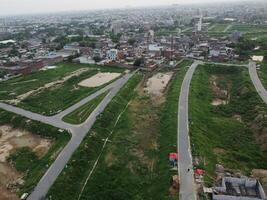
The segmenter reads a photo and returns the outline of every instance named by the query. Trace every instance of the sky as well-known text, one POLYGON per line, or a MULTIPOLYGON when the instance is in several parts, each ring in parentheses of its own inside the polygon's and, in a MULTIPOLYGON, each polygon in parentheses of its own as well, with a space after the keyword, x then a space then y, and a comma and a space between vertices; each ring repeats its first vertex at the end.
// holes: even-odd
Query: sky
MULTIPOLYGON (((0 0, 0 15, 9 15, 26 14, 43 13, 63 11, 89 10, 99 9, 116 8, 152 6, 163 5, 191 3, 214 2, 218 0, 0 0)), ((224 2, 232 2, 237 0, 224 0, 224 2)))

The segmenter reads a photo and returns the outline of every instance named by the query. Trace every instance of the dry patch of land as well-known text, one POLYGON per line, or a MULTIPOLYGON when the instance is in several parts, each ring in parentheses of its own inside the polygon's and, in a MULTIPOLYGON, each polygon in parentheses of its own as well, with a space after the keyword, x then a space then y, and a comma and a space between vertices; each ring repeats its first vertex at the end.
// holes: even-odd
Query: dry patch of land
POLYGON ((40 158, 44 156, 48 151, 52 144, 51 140, 41 138, 40 136, 34 135, 24 130, 14 129, 9 126, 0 126, 0 199, 14 199, 14 200, 18 199, 15 194, 19 186, 24 183, 23 178, 23 174, 18 172, 8 161, 9 156, 14 153, 19 149, 25 147, 29 148, 40 158))
POLYGON ((211 104, 215 106, 224 105, 228 104, 229 100, 230 100, 230 96, 229 92, 231 88, 231 84, 228 83, 224 85, 219 83, 225 80, 223 76, 219 76, 213 75, 210 78, 210 83, 213 94, 215 98, 212 100, 211 104))
POLYGON ((99 73, 89 78, 82 81, 78 84, 79 86, 88 87, 98 87, 103 85, 117 78, 122 74, 120 73, 113 73, 107 72, 105 73, 99 73))
POLYGON ((165 89, 168 85, 168 84, 171 79, 173 75, 173 72, 169 72, 165 73, 158 73, 153 76, 150 78, 148 80, 146 84, 146 88, 144 89, 148 94, 152 95, 161 96, 163 93, 165 89))

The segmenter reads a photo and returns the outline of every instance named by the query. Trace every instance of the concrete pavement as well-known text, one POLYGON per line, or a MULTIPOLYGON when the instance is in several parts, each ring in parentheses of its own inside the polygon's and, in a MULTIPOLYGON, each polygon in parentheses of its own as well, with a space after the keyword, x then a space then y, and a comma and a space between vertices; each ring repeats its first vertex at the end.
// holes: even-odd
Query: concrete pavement
POLYGON ((194 72, 198 65, 202 63, 201 61, 195 61, 190 67, 187 72, 184 78, 181 89, 180 94, 179 100, 178 117, 178 134, 177 139, 179 160, 178 163, 180 186, 180 200, 196 200, 196 191, 194 179, 194 171, 191 169, 193 168, 189 134, 188 115, 188 103, 190 87, 191 80, 194 72), (190 169, 190 171, 187 170, 190 169))
POLYGON ((258 93, 264 102, 267 104, 267 92, 263 85, 262 84, 258 76, 256 67, 256 63, 251 61, 249 64, 249 74, 255 88, 258 93))
POLYGON ((68 130, 72 134, 72 138, 69 142, 60 153, 56 159, 43 176, 37 185, 34 190, 27 199, 30 200, 39 200, 43 199, 46 195, 48 191, 55 181, 70 159, 72 155, 79 146, 84 138, 90 130, 95 122, 97 118, 104 110, 110 102, 117 94, 119 91, 135 73, 135 72, 125 75, 114 82, 110 84, 93 94, 67 109, 56 115, 50 117, 30 112, 20 108, 2 103, 0 103, 0 108, 8 111, 28 118, 37 121, 44 123, 63 129, 68 130), (91 114, 85 122, 79 125, 73 125, 63 122, 62 118, 93 99, 107 91, 110 91, 97 107, 91 114))

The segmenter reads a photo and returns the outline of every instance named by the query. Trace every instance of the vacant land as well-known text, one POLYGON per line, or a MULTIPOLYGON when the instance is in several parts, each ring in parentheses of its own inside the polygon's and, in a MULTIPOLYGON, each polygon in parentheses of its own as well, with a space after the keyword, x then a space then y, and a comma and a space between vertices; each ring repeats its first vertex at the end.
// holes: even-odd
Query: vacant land
POLYGON ((95 75, 100 72, 113 72, 120 73, 125 70, 112 67, 105 67, 97 68, 93 66, 70 64, 62 64, 57 68, 44 71, 41 71, 5 82, 1 83, 0 98, 3 96, 2 100, 6 100, 7 103, 11 103, 28 110, 45 115, 53 115, 65 109, 91 94, 107 84, 107 83, 98 87, 91 88, 79 86, 79 83, 84 80, 95 75), (10 96, 5 93, 13 94, 10 96), (73 70, 70 72, 69 68, 73 70))
POLYGON ((228 30, 232 32, 235 31, 239 31, 244 33, 259 32, 266 32, 267 30, 267 26, 265 25, 256 25, 240 24, 236 24, 232 26, 232 27, 228 30))
POLYGON ((198 158, 200 167, 204 168, 207 172, 205 178, 206 184, 210 185, 213 184, 215 176, 215 164, 221 164, 231 170, 240 170, 245 174, 250 174, 252 169, 258 168, 267 169, 267 163, 266 152, 267 148, 266 133, 266 119, 263 117, 266 112, 266 106, 261 100, 254 88, 249 78, 247 70, 244 68, 206 65, 201 66, 197 69, 192 81, 190 97, 190 130, 192 149, 195 158, 198 158), (223 103, 212 105, 213 100, 219 100, 223 103))
POLYGON ((61 79, 71 73, 81 68, 81 66, 73 65, 71 65, 59 64, 57 68, 44 71, 39 71, 29 75, 23 76, 9 80, 4 82, 0 82, 0 100, 7 100, 16 99, 17 96, 21 95, 30 91, 35 90, 43 86, 48 83, 61 79))
POLYGON ((61 132, 56 128, 12 114, 6 111, 0 110, 0 131, 1 129, 0 142, 1 147, 0 154, 1 159, 0 162, 0 199, 8 199, 12 198, 17 199, 16 195, 20 196, 23 192, 31 192, 42 176, 70 138, 69 134, 66 132, 61 132))
POLYGON ((212 26, 209 30, 209 31, 214 32, 225 32, 223 31, 227 28, 229 24, 216 24, 212 26))
POLYGON ((111 81, 117 78, 122 74, 118 73, 114 73, 107 72, 103 73, 99 73, 89 78, 82 81, 78 84, 79 86, 88 87, 98 87, 110 82, 111 81))
POLYGON ((100 95, 86 104, 82 106, 76 110, 69 114, 64 117, 63 120, 68 123, 73 124, 80 124, 86 121, 87 119, 90 115, 95 109, 99 104, 105 97, 108 93, 109 92, 107 92, 100 95))
POLYGON ((167 86, 172 77, 173 73, 171 72, 167 72, 169 73, 158 73, 153 76, 147 80, 145 91, 149 94, 152 95, 154 95, 158 96, 162 94, 167 86))
MULTIPOLYGON (((102 148, 105 142, 106 138, 108 138, 116 127, 116 122, 118 118, 134 95, 134 89, 139 83, 142 77, 137 74, 129 80, 129 82, 120 90, 118 94, 111 102, 105 110, 105 111, 99 118, 94 125, 92 129, 74 154, 64 170, 58 178, 56 182, 50 191, 48 196, 50 196, 54 199, 77 199, 88 176, 98 158, 98 156, 102 154, 102 148), (62 188, 65 188, 63 194, 62 192, 62 188)), ((105 200, 105 197, 101 198, 105 200)), ((105 181, 101 181, 104 183, 107 179, 105 181)))
POLYGON ((133 77, 109 105, 107 109, 96 123, 93 129, 73 157, 71 162, 58 179, 50 191, 49 196, 54 199, 78 199, 80 194, 80 199, 114 199, 118 200, 123 199, 171 199, 169 191, 171 175, 176 172, 172 172, 168 159, 168 154, 173 151, 176 152, 177 119, 178 101, 180 86, 184 75, 190 62, 183 62, 169 86, 163 92, 161 96, 148 95, 144 89, 146 86, 147 78, 143 78, 143 82, 139 84, 142 77, 140 75, 133 77), (92 172, 93 166, 99 155, 100 156, 96 167, 92 172), (106 148, 101 150, 106 138, 106 148), (65 194, 60 193, 63 186, 65 189, 65 194), (170 91, 166 97, 166 90, 170 91), (137 90, 133 90, 138 85, 137 90))

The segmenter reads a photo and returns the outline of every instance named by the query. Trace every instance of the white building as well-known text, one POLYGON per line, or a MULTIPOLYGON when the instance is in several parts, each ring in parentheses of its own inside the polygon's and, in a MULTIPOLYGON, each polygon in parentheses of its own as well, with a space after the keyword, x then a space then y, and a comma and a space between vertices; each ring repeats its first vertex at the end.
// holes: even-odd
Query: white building
POLYGON ((118 50, 116 49, 112 49, 107 52, 107 57, 108 59, 113 61, 117 60, 118 54, 118 50))

